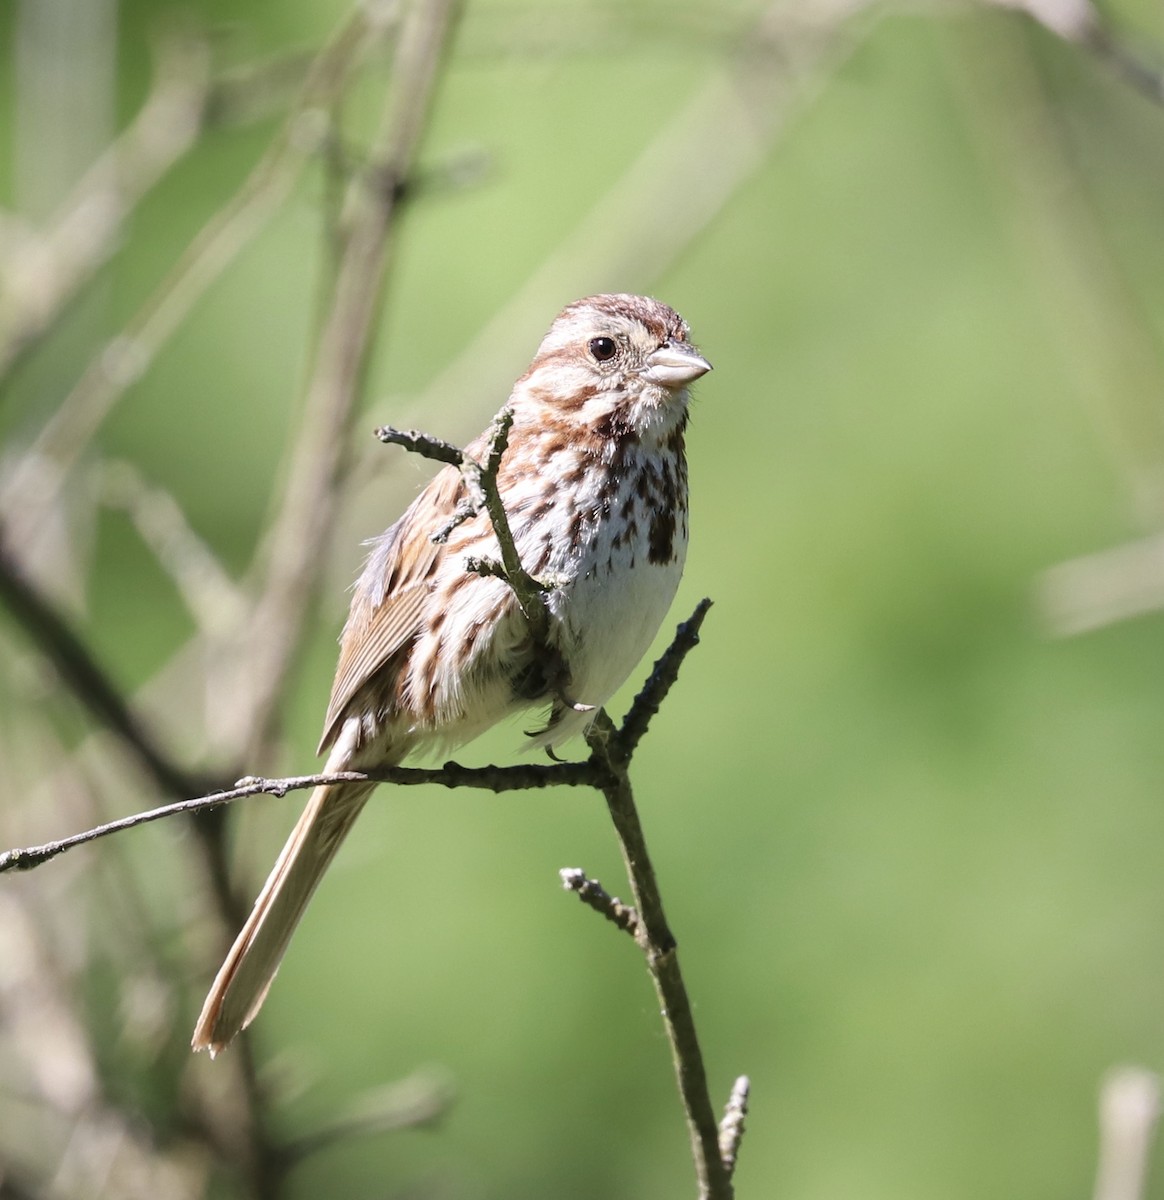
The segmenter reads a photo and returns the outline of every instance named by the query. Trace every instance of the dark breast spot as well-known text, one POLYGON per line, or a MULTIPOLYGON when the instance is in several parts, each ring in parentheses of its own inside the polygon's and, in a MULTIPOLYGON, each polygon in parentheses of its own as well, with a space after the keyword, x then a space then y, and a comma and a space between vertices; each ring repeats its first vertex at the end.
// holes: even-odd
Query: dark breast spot
POLYGON ((656 565, 664 565, 674 561, 674 545, 676 521, 674 508, 664 507, 656 510, 652 515, 649 538, 648 555, 649 562, 656 565))

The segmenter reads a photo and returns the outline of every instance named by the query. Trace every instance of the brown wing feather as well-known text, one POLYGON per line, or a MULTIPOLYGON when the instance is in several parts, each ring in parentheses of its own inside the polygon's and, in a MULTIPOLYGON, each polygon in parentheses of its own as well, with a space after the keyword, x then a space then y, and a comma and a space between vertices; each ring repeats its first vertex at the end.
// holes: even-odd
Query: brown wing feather
MULTIPOLYGON (((398 671, 403 661, 403 653, 420 631, 424 604, 430 589, 430 582, 445 548, 430 539, 451 517, 464 487, 460 474, 455 468, 444 468, 391 528, 377 540, 357 585, 341 640, 341 650, 318 753, 322 753, 334 740, 349 704, 361 689, 386 670, 398 671)), ((378 686, 384 687, 388 681, 381 679, 378 686)))

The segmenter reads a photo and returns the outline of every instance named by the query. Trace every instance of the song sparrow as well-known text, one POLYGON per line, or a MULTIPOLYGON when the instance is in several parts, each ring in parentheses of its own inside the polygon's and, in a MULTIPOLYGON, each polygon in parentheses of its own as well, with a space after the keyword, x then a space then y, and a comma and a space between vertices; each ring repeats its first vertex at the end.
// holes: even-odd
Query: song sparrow
MULTIPOLYGON (((674 596, 684 564, 688 536, 685 443, 689 384, 711 368, 688 341, 688 326, 672 309, 652 299, 629 295, 600 295, 576 301, 559 314, 509 398, 514 422, 496 480, 522 564, 532 576, 547 583, 552 645, 565 669, 555 689, 508 583, 467 569, 467 558, 498 558, 499 548, 485 511, 459 524, 442 544, 432 540, 467 498, 465 479, 454 466, 442 469, 397 522, 376 540, 354 592, 322 738, 329 772, 397 764, 410 752, 441 750, 465 742, 513 712, 550 702, 550 717, 533 742, 550 748, 586 728, 589 706, 601 706, 628 676, 652 641, 674 596)), ((350 783, 316 788, 213 984, 194 1032, 192 1047, 217 1052, 255 1018, 297 923, 329 863, 375 785, 350 783)), ((486 444, 483 434, 468 450, 479 458, 486 444)))

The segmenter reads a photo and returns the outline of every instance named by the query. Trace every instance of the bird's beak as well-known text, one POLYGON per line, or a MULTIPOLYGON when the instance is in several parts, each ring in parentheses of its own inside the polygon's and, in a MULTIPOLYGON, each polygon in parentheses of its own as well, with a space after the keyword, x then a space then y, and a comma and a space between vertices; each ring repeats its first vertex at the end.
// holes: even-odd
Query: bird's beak
POLYGON ((683 342, 668 341, 647 356, 641 375, 650 382, 669 388, 677 388, 687 384, 707 373, 713 367, 695 349, 683 342))

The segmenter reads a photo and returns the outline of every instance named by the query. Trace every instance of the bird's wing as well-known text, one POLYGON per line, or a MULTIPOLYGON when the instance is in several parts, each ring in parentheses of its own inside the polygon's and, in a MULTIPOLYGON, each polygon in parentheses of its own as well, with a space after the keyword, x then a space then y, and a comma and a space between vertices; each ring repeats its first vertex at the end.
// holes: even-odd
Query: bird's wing
POLYGON ((458 469, 448 466, 439 473, 393 526, 376 540, 354 594, 350 614, 342 635, 340 655, 319 749, 321 753, 334 740, 349 704, 358 693, 374 679, 379 690, 389 691, 406 658, 406 652, 420 631, 424 606, 445 547, 430 539, 451 517, 464 488, 458 469))

